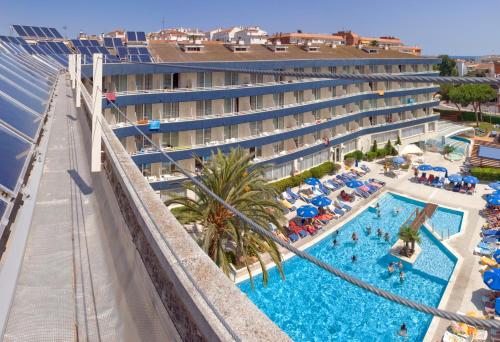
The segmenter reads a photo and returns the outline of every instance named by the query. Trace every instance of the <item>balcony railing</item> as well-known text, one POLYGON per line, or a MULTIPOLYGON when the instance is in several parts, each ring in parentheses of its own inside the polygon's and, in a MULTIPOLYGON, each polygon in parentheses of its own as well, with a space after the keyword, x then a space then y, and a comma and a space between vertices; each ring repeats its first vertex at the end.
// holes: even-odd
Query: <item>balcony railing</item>
MULTIPOLYGON (((210 141, 209 143, 201 144, 197 144, 189 146, 181 146, 170 148, 165 148, 164 151, 195 150, 201 148, 221 146, 225 144, 238 143, 259 138, 296 131, 314 125, 351 116, 357 114, 378 110, 383 110, 399 108, 403 111, 405 107, 410 107, 418 105, 431 104, 437 101, 432 100, 430 101, 426 101, 407 104, 403 104, 391 106, 379 107, 361 110, 360 111, 337 115, 328 119, 322 119, 311 122, 304 123, 302 126, 297 127, 297 126, 287 129, 275 129, 274 131, 264 132, 258 135, 227 139, 222 141, 210 141)), ((153 148, 143 148, 141 150, 131 154, 132 156, 153 153, 157 153, 157 150, 153 148)), ((360 127, 364 129, 368 127, 360 127)))
MULTIPOLYGON (((182 122, 198 120, 206 120, 219 118, 240 116, 244 115, 262 113, 270 111, 291 108, 295 108, 308 105, 321 103, 339 99, 343 99, 356 96, 370 94, 378 94, 380 90, 372 90, 368 91, 363 91, 336 96, 294 103, 283 105, 243 111, 223 113, 224 114, 217 114, 198 116, 183 117, 167 118, 155 119, 161 123, 182 122)), ((426 90, 434 88, 436 86, 428 86, 424 87, 415 87, 384 90, 385 94, 389 94, 402 91, 417 90, 426 90)), ((133 126, 131 125, 133 124, 126 122, 115 123, 109 126, 114 129, 133 126)))

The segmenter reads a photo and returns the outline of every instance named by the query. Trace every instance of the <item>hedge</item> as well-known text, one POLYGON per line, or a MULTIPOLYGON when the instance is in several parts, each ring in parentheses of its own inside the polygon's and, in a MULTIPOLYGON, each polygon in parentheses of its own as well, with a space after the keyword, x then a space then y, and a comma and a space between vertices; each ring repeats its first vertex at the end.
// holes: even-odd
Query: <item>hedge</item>
POLYGON ((348 159, 349 158, 353 158, 358 161, 363 159, 364 155, 364 153, 363 152, 359 150, 355 150, 355 151, 348 153, 344 155, 344 160, 348 159))
MULTIPOLYGON (((471 121, 475 122, 476 120, 475 113, 473 112, 468 111, 464 111, 460 112, 461 121, 471 121)), ((486 114, 482 113, 483 121, 486 122, 494 124, 500 124, 500 116, 493 116, 486 114)), ((446 114, 450 114, 459 113, 458 110, 451 110, 433 109, 436 111, 440 113, 446 114)))
POLYGON ((500 180, 500 168, 482 167, 473 167, 471 170, 471 174, 481 180, 490 181, 495 181, 500 180))
POLYGON ((317 178, 321 178, 326 175, 338 171, 341 167, 341 165, 328 161, 294 176, 293 176, 271 183, 279 192, 282 192, 289 188, 295 187, 303 183, 305 179, 312 177, 317 178))

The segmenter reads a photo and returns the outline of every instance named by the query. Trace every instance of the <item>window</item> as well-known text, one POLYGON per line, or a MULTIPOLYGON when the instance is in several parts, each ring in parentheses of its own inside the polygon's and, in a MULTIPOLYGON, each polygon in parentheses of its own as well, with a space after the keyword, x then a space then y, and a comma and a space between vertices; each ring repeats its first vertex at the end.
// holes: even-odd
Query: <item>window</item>
POLYGON ((290 162, 278 165, 269 168, 265 170, 265 178, 268 180, 275 180, 287 177, 291 175, 292 171, 292 164, 293 163, 290 162))
POLYGON ((233 139, 237 139, 238 137, 238 125, 231 125, 227 126, 224 126, 224 139, 226 140, 233 139))
POLYGON ((417 135, 422 134, 424 133, 425 129, 424 125, 418 125, 420 126, 415 126, 402 129, 402 133, 401 134, 402 138, 405 138, 417 135))
POLYGON ((135 104, 135 109, 137 120, 152 120, 152 104, 137 104, 136 106, 135 104))
POLYGON ((174 173, 177 171, 175 166, 173 163, 169 162, 161 162, 161 175, 169 175, 174 173))
POLYGON ((197 75, 197 86, 206 88, 208 87, 212 87, 212 73, 210 72, 198 72, 197 75))
POLYGON ((293 92, 296 104, 297 103, 305 102, 304 101, 304 91, 302 90, 298 91, 295 91, 293 92))
POLYGON ((301 136, 294 137, 293 139, 297 148, 302 148, 300 147, 304 146, 304 136, 301 135, 301 136))
POLYGON ((337 67, 335 66, 331 66, 329 67, 328 68, 328 72, 331 73, 337 73, 337 67))
POLYGON ((320 140, 320 131, 315 131, 313 134, 314 141, 316 141, 320 140))
POLYGON ((118 92, 123 91, 127 91, 127 75, 113 75, 115 76, 111 76, 111 90, 117 91, 118 92))
POLYGON ((262 148, 261 146, 257 146, 255 147, 251 147, 249 150, 250 155, 253 155, 254 159, 256 157, 262 157, 262 148))
POLYGON ((212 114, 212 100, 204 100, 200 101, 196 101, 196 116, 199 117, 212 114))
POLYGON ((328 89, 331 94, 331 97, 335 97, 336 95, 336 87, 334 86, 330 87, 328 89))
POLYGON ((355 150, 356 148, 356 142, 355 140, 351 140, 351 141, 345 143, 344 146, 345 146, 344 150, 344 154, 355 150))
POLYGON ((263 83, 263 75, 261 74, 251 74, 250 77, 250 83, 254 84, 259 83, 263 83))
POLYGON ((398 135, 398 131, 389 131, 391 132, 386 132, 375 134, 373 134, 371 138, 372 144, 375 139, 377 142, 378 143, 385 143, 389 140, 394 141, 397 139, 398 135))
POLYGON ((293 116, 295 120, 297 126, 299 127, 304 125, 304 114, 302 113, 298 113, 300 114, 294 114, 293 116))
POLYGON ((250 106, 252 110, 256 110, 264 108, 263 107, 263 96, 261 95, 257 95, 259 96, 250 96, 250 106))
POLYGON ((274 118, 273 121, 275 130, 283 130, 284 128, 284 117, 277 117, 279 118, 274 118))
POLYGON ((312 71, 313 73, 317 73, 321 72, 321 67, 312 67, 312 71))
POLYGON ((313 110, 312 113, 313 116, 315 121, 317 121, 321 120, 321 117, 320 110, 316 109, 318 110, 313 110))
POLYGON ((337 116, 336 115, 336 108, 337 107, 334 106, 330 107, 330 113, 331 117, 337 116))
POLYGON ((435 122, 430 122, 432 123, 428 123, 428 131, 430 132, 434 132, 435 130, 435 122))
POLYGON ((179 146, 179 133, 177 132, 165 132, 160 134, 160 143, 162 148, 169 147, 175 147, 179 146))
POLYGON ((169 118, 167 119, 178 118, 179 116, 179 103, 177 102, 173 103, 163 103, 163 118, 169 118))
POLYGON ((284 141, 279 141, 274 143, 273 144, 273 152, 274 154, 278 154, 284 151, 284 141))
POLYGON ((231 113, 235 112, 235 100, 234 98, 230 98, 228 99, 224 99, 224 113, 231 113))
POLYGON ((171 73, 164 73, 163 76, 163 89, 172 89, 173 87, 173 78, 171 73))
POLYGON ((273 99, 276 106, 283 106, 284 104, 284 93, 274 93, 273 95, 273 99))
POLYGON ((231 85, 237 85, 238 83, 238 74, 235 72, 225 72, 225 83, 224 83, 226 86, 231 85))
POLYGON ((321 89, 319 88, 316 88, 312 89, 312 91, 313 99, 317 100, 321 98, 321 89))
POLYGON ((136 89, 139 90, 149 90, 153 88, 153 75, 151 74, 137 74, 135 75, 136 83, 136 89))
POLYGON ((209 143, 211 140, 211 128, 203 128, 205 129, 200 129, 196 130, 196 145, 201 145, 209 143))
POLYGON ((114 117, 115 118, 115 122, 118 123, 127 122, 127 121, 123 114, 126 114, 126 108, 125 106, 119 107, 119 111, 116 107, 113 106, 111 109, 111 113, 114 117))
POLYGON ((140 168, 142 173, 144 177, 148 177, 151 176, 151 164, 142 164, 140 168))
MULTIPOLYGON (((136 135, 135 137, 135 141, 137 150, 142 150, 142 149, 151 147, 151 144, 145 137, 136 135)), ((152 140, 152 136, 151 134, 147 134, 148 139, 152 140)))
POLYGON ((262 127, 262 121, 252 121, 254 122, 250 122, 250 135, 254 136, 259 135, 261 134, 263 130, 262 127))

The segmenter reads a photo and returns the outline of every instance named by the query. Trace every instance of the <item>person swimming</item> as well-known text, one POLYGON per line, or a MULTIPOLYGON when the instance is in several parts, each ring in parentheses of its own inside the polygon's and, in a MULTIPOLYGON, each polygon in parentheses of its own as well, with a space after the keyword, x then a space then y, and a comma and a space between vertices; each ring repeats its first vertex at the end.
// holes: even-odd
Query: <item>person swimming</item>
POLYGON ((400 278, 400 282, 403 283, 405 279, 405 273, 402 271, 401 270, 399 276, 400 278))
POLYGON ((356 254, 355 256, 354 254, 351 258, 352 263, 353 262, 356 262, 357 260, 356 254))
POLYGON ((337 246, 338 244, 338 242, 336 238, 334 238, 333 241, 333 246, 337 246))
POLYGON ((355 242, 359 241, 358 240, 358 236, 356 232, 353 232, 352 236, 352 240, 355 242))
POLYGON ((388 270, 389 274, 392 274, 394 271, 394 263, 392 262, 390 262, 388 266, 388 270))
POLYGON ((366 227, 366 233, 367 235, 371 235, 371 227, 366 227))
POLYGON ((400 328, 399 332, 399 336, 403 336, 403 337, 407 336, 407 328, 405 323, 403 323, 400 328))
POLYGON ((379 238, 383 236, 383 233, 381 229, 379 227, 377 230, 377 235, 379 238))
POLYGON ((399 270, 403 270, 403 266, 404 268, 402 261, 399 261, 397 264, 399 270))
POLYGON ((400 209, 397 207, 393 209, 393 215, 396 216, 400 213, 400 209))
POLYGON ((380 209, 377 209, 377 217, 380 218, 381 217, 381 213, 380 209))
POLYGON ((384 239, 386 242, 390 242, 390 236, 388 232, 387 231, 384 235, 384 239))

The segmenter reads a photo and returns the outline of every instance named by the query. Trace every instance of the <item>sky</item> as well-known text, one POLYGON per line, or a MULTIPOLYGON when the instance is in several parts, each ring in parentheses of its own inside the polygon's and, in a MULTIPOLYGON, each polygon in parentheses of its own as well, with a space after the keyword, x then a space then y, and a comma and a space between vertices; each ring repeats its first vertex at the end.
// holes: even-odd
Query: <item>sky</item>
POLYGON ((0 16, 0 34, 9 34, 11 24, 55 27, 64 35, 73 38, 81 31, 92 34, 107 32, 117 28, 150 32, 161 29, 163 21, 165 27, 188 27, 206 30, 237 25, 259 25, 269 33, 282 32, 294 32, 299 29, 305 32, 332 33, 345 29, 367 36, 393 35, 400 38, 408 45, 420 45, 425 55, 449 54, 454 55, 477 55, 500 54, 500 0, 494 0, 341 0, 302 1, 294 0, 249 0, 245 1, 229 0, 196 1, 192 0, 98 0, 69 1, 65 0, 0 0, 1 7, 0 16))

